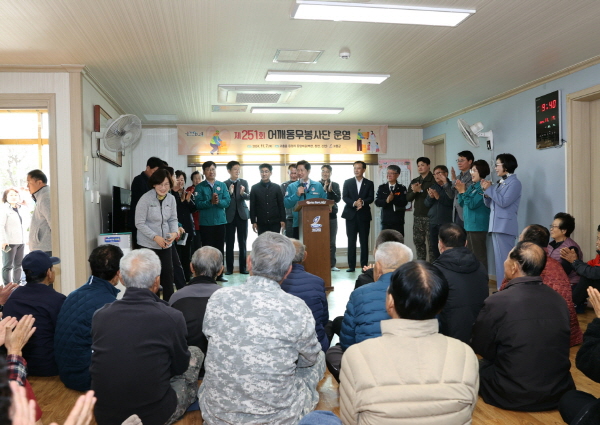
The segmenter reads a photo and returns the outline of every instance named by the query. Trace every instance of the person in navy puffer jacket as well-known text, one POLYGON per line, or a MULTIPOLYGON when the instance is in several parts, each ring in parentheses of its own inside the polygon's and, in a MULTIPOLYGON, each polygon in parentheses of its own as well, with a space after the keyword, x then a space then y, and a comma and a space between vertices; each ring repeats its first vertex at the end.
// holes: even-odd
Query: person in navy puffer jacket
POLYGON ((323 351, 326 352, 329 347, 329 341, 324 328, 329 319, 328 304, 324 288, 325 286, 324 280, 317 276, 306 272, 303 265, 307 255, 304 245, 298 239, 290 239, 296 248, 296 255, 293 260, 292 265, 292 269, 287 277, 281 284, 282 290, 303 300, 312 312, 315 322, 315 330, 323 351))
POLYGON ((92 318, 96 310, 116 300, 117 295, 120 291, 115 287, 120 279, 119 266, 123 253, 119 247, 111 245, 101 245, 93 250, 89 258, 92 274, 87 283, 71 293, 64 302, 59 313, 55 333, 55 356, 60 378, 67 388, 79 391, 88 391, 91 386, 91 378, 89 370, 92 352, 92 337, 91 332, 92 318))

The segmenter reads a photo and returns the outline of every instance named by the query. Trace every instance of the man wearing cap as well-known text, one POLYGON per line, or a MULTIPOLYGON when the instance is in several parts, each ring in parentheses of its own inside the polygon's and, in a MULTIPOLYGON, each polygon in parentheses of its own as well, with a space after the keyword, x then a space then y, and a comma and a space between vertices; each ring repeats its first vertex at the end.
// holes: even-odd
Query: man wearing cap
POLYGON ((57 292, 51 287, 55 279, 53 265, 61 263, 58 257, 51 257, 42 250, 34 250, 24 257, 22 264, 27 284, 17 288, 6 302, 3 309, 3 317, 11 316, 20 320, 24 315, 31 314, 35 319, 36 331, 23 349, 23 356, 26 360, 28 365, 28 376, 54 376, 59 374, 54 355, 54 341, 55 329, 58 315, 66 296, 57 292))

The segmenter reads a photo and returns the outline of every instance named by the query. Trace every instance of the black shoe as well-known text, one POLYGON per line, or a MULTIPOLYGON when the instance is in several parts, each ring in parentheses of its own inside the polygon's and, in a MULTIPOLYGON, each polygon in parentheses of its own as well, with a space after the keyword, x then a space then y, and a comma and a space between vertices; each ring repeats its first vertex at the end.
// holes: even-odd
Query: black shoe
POLYGON ((227 279, 222 276, 218 276, 220 277, 217 277, 216 281, 223 282, 228 282, 228 279, 227 279))
POLYGON ((223 274, 227 275, 231 275, 234 273, 230 271, 227 271, 223 274))
POLYGON ((240 274, 243 274, 246 275, 250 273, 247 271, 241 271, 240 274))
POLYGON ((351 273, 356 271, 355 270, 354 268, 350 268, 345 271, 351 273))

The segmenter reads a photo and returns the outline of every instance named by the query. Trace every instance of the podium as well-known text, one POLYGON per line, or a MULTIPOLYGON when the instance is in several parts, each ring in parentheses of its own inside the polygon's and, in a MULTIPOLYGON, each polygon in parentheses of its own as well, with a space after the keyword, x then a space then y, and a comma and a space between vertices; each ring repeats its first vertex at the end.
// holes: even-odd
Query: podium
POLYGON ((305 246, 308 253, 307 259, 304 264, 306 271, 322 278, 325 282, 325 291, 332 291, 331 280, 330 247, 330 227, 329 214, 334 201, 320 198, 313 198, 303 201, 299 201, 294 209, 299 211, 299 227, 300 239, 305 246))

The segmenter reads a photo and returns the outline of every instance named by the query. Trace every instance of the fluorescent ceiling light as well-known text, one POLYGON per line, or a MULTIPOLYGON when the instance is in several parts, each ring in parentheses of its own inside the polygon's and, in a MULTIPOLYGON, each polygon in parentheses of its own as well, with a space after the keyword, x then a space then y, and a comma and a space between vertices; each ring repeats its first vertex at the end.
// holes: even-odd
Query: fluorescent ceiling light
POLYGON ((346 73, 322 72, 305 72, 283 71, 268 71, 265 80, 270 81, 306 82, 350 83, 379 84, 391 76, 387 74, 346 73))
POLYGON ((422 25, 445 26, 456 26, 470 15, 475 14, 476 10, 406 6, 394 5, 332 2, 305 0, 297 0, 291 16, 296 19, 366 22, 422 25))
POLYGON ((280 114, 338 114, 342 112, 345 108, 337 108, 315 107, 251 107, 251 113, 257 113, 280 114))

